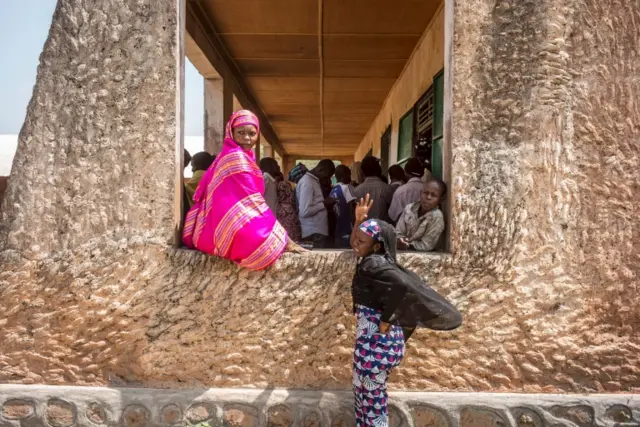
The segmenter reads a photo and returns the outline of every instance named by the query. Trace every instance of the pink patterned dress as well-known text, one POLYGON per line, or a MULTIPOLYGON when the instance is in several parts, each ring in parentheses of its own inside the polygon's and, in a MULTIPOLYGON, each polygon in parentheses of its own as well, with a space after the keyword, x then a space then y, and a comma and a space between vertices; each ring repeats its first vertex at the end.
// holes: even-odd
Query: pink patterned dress
POLYGON ((288 240, 287 233, 268 207, 264 198, 264 182, 262 173, 255 161, 254 151, 246 151, 234 142, 232 130, 237 127, 248 124, 254 125, 259 133, 259 125, 257 117, 249 111, 242 110, 233 114, 226 127, 225 137, 222 151, 202 178, 194 196, 194 205, 187 214, 183 234, 183 242, 187 247, 230 260, 243 267, 253 270, 262 270, 272 265, 284 253, 288 240))

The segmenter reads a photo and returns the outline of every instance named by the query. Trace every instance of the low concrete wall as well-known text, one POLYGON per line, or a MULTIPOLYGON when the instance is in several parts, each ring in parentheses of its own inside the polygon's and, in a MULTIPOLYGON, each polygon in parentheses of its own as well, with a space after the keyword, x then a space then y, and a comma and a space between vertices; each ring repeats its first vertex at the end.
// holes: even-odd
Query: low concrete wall
MULTIPOLYGON (((86 387, 0 386, 0 423, 3 427, 47 425, 55 427, 114 426, 136 427, 193 425, 203 423, 213 426, 255 427, 260 426, 349 427, 354 425, 351 392, 312 392, 266 389, 157 390, 151 389, 123 389, 86 387)), ((449 393, 414 393, 399 392, 390 394, 390 427, 541 427, 640 426, 640 395, 588 395, 449 393)))

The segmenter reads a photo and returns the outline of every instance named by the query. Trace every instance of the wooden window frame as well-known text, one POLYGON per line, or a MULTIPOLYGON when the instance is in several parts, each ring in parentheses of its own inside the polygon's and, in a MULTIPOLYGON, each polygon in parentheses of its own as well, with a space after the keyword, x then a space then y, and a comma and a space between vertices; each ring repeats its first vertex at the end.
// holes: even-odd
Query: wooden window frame
POLYGON ((411 121, 412 127, 411 138, 410 142, 411 146, 411 152, 408 157, 400 157, 401 151, 401 143, 403 134, 402 133, 402 124, 405 119, 410 115, 414 113, 414 107, 411 107, 399 120, 398 134, 397 159, 396 164, 403 166, 413 155, 413 142, 415 135, 415 128, 413 125, 413 116, 411 121))

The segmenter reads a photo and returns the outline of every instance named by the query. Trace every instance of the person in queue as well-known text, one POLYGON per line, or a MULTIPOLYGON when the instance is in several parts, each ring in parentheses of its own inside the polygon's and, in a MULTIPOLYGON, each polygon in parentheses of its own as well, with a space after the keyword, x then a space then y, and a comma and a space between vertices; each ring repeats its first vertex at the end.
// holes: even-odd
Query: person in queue
POLYGON ((285 181, 282 172, 278 171, 276 175, 277 189, 277 195, 278 201, 276 211, 276 217, 286 230, 290 238, 296 243, 302 241, 301 230, 301 226, 295 203, 294 191, 289 183, 285 181))
POLYGON ((334 210, 336 218, 335 231, 335 248, 348 248, 350 245, 349 241, 353 226, 355 210, 355 201, 354 190, 351 184, 351 170, 345 165, 340 165, 336 167, 335 175, 337 183, 333 188, 330 195, 337 201, 334 206, 334 210))
POLYGON ((359 162, 355 162, 351 165, 352 179, 353 179, 351 183, 354 189, 356 188, 363 183, 365 178, 364 178, 361 167, 361 162, 357 161, 359 162))
POLYGON ((374 203, 369 213, 369 217, 389 221, 388 212, 393 196, 393 190, 389 185, 381 180, 382 172, 382 168, 378 159, 372 156, 367 156, 362 160, 361 167, 365 179, 363 183, 356 188, 355 195, 357 199, 363 198, 369 193, 374 203))
POLYGON ((189 204, 189 208, 193 206, 193 197, 202 178, 208 169, 213 163, 216 158, 207 152, 200 152, 195 154, 191 160, 192 170, 192 177, 188 179, 185 185, 185 189, 189 204))
POLYGON ((264 177, 256 162, 253 147, 258 142, 260 131, 258 117, 248 110, 234 112, 226 126, 222 150, 214 163, 204 175, 193 198, 194 204, 187 215, 183 233, 183 242, 187 247, 192 248, 230 260, 243 267, 253 270, 262 270, 274 264, 285 251, 304 252, 304 250, 291 240, 283 226, 277 221, 274 213, 266 207, 264 196, 264 177))
POLYGON ((331 178, 335 172, 335 166, 332 160, 325 159, 320 161, 314 169, 308 172, 301 178, 296 187, 296 196, 300 221, 302 230, 302 240, 312 244, 314 248, 326 248, 331 246, 328 219, 327 206, 332 206, 335 202, 332 198, 323 196, 322 182, 331 178))
POLYGON ((264 197, 268 207, 275 213, 277 212, 278 202, 278 197, 276 176, 280 173, 280 167, 274 158, 266 157, 260 160, 260 168, 263 174, 265 190, 264 197))
POLYGON ((390 179, 390 185, 394 193, 394 195, 398 188, 405 184, 406 180, 405 170, 399 165, 394 165, 389 168, 388 172, 390 179))
POLYGON ((405 354, 405 343, 418 326, 438 330, 453 330, 461 325, 462 317, 459 311, 448 301, 424 283, 418 275, 399 264, 396 255, 396 233, 392 226, 384 221, 366 218, 375 202, 367 195, 357 204, 355 216, 356 223, 351 236, 351 245, 358 259, 352 285, 353 312, 356 317, 356 337, 353 360, 354 412, 357 426, 388 426, 388 411, 387 380, 391 371, 400 364, 405 354))
POLYGON ((297 212, 299 211, 296 193, 295 189, 298 183, 302 178, 308 171, 307 167, 304 164, 300 163, 289 172, 288 176, 288 180, 290 184, 293 191, 294 202, 294 206, 297 212))
POLYGON ((436 248, 445 229, 444 215, 439 207, 447 193, 447 186, 441 179, 432 178, 424 184, 420 200, 418 202, 408 205, 405 209, 397 224, 398 240, 398 248, 402 250, 412 250, 424 252, 431 251, 436 248))
POLYGON ((422 178, 424 174, 425 168, 423 164, 419 159, 414 157, 409 159, 405 167, 405 174, 407 179, 407 183, 398 188, 394 195, 389 211, 389 217, 394 224, 398 222, 399 217, 407 206, 419 201, 423 190, 423 183, 422 178))

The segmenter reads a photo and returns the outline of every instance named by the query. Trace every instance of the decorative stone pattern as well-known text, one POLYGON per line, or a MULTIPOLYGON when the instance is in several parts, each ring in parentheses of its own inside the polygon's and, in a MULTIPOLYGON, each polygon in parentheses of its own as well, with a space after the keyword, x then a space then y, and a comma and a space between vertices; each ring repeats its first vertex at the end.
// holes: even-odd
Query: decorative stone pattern
POLYGON ((322 420, 321 416, 317 411, 313 411, 313 412, 307 414, 302 418, 302 422, 300 425, 303 427, 320 427, 321 425, 322 420))
MULTIPOLYGON (((0 217, 0 383, 98 385, 176 388, 235 387, 350 390, 354 324, 349 289, 355 261, 351 254, 329 253, 284 257, 267 272, 249 272, 203 254, 168 249, 173 234, 177 162, 176 82, 179 72, 177 1, 59 0, 41 62, 0 217)), ((452 203, 451 256, 411 255, 400 259, 458 305, 466 319, 463 327, 452 333, 417 331, 409 342, 403 365, 394 372, 390 386, 396 390, 560 392, 638 392, 640 385, 640 296, 638 292, 640 208, 638 193, 640 106, 640 73, 637 0, 450 0, 445 7, 453 7, 452 203)), ((134 411, 128 423, 147 422, 134 411)), ((566 419, 582 422, 581 414, 564 414, 566 419)))
MULTIPOLYGON (((89 387, 0 386, 0 427, 32 426, 46 424, 52 427, 95 427, 101 425, 132 427, 152 426, 249 427, 269 426, 276 427, 351 427, 355 426, 351 392, 322 392, 278 390, 234 389, 189 390, 123 389, 89 387), (113 414, 113 421, 109 420, 105 407, 113 414), (46 408, 43 413, 34 408, 46 408)), ((576 395, 453 393, 421 393, 391 392, 390 397, 390 427, 545 427, 608 426, 640 427, 640 423, 636 415, 640 413, 640 395, 576 395)))
POLYGON ((591 407, 584 405, 579 406, 563 407, 555 407, 551 409, 551 414, 559 418, 571 421, 579 427, 589 427, 593 425, 594 419, 594 411, 591 407))
POLYGON ((75 422, 76 415, 75 412, 76 410, 74 406, 68 402, 58 399, 52 399, 47 402, 46 417, 48 424, 54 427, 71 427, 75 422))
POLYGON ((225 427, 254 427, 259 426, 258 414, 258 410, 254 407, 242 404, 229 404, 224 406, 223 425, 225 427))
POLYGON ((107 420, 107 416, 104 408, 100 404, 95 402, 91 402, 87 407, 86 413, 86 417, 90 422, 94 424, 99 425, 105 424, 107 420))
POLYGON ((294 420, 294 416, 292 410, 288 406, 284 405, 278 405, 268 409, 267 426, 270 427, 289 427, 293 425, 294 420))
POLYGON ((150 420, 150 415, 149 410, 145 407, 141 405, 137 404, 132 404, 124 409, 121 417, 120 424, 126 427, 146 427, 150 420))
POLYGON ((460 418, 460 427, 506 427, 506 423, 503 417, 491 411, 479 408, 464 408, 461 413, 460 418))
POLYGON ((182 421, 183 417, 182 410, 178 405, 174 404, 170 404, 162 408, 160 416, 160 420, 162 424, 173 425, 178 424, 182 421))
POLYGON ((2 407, 2 418, 9 420, 15 420, 26 419, 30 417, 35 414, 35 406, 33 402, 27 399, 10 399, 6 401, 2 407))
POLYGON ((186 413, 186 417, 189 422, 193 424, 197 424, 208 421, 213 418, 216 414, 215 408, 209 403, 198 402, 190 406, 186 413))
POLYGON ((429 407, 413 405, 410 410, 411 415, 414 421, 416 427, 450 427, 445 414, 439 410, 429 407))

